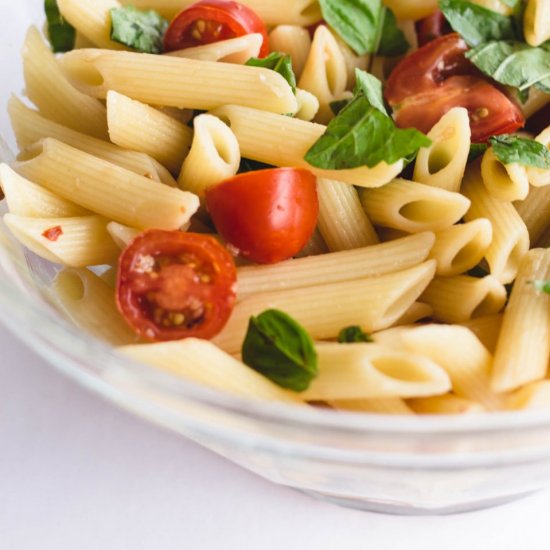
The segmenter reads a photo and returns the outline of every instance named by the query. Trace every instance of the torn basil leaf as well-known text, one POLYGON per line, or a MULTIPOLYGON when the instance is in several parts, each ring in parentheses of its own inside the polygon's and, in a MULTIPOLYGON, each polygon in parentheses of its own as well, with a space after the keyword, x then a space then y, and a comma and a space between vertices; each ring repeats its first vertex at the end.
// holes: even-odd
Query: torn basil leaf
POLYGON ((410 47, 409 43, 403 32, 399 27, 395 15, 391 9, 384 7, 381 12, 380 35, 378 46, 376 50, 377 55, 388 57, 394 57, 404 55, 410 47))
POLYGON ((392 119, 371 104, 361 91, 329 124, 325 132, 306 154, 304 159, 312 166, 323 169, 334 170, 357 168, 363 166, 373 167, 382 162, 391 164, 415 154, 421 147, 429 147, 431 140, 416 129, 398 129, 392 119))
POLYGON ((142 53, 160 54, 163 50, 163 39, 169 23, 155 11, 151 10, 146 11, 138 9, 132 6, 123 6, 123 7, 111 9, 111 39, 142 53))
POLYGON ((550 294, 550 280, 534 280, 536 281, 531 281, 531 282, 537 291, 547 293, 545 294, 550 294))
POLYGON ((317 355, 312 338, 301 325, 285 313, 271 308, 257 317, 251 317, 248 328, 242 348, 242 356, 243 362, 278 385, 297 392, 305 391, 318 373, 317 362, 317 355))
POLYGON ((389 116, 385 106, 383 95, 383 86, 381 81, 371 74, 360 69, 356 69, 355 73, 356 75, 356 84, 354 94, 363 93, 371 105, 387 116, 389 116))
POLYGON ((292 61, 290 55, 278 52, 273 52, 264 58, 252 58, 247 61, 245 65, 270 69, 282 75, 291 87, 294 93, 296 93, 296 85, 297 87, 296 78, 292 66, 292 61))
POLYGON ((53 53, 63 53, 74 49, 76 37, 76 31, 64 18, 61 14, 58 7, 57 0, 45 0, 44 5, 47 23, 47 33, 53 53))
POLYGON ((345 328, 341 330, 338 336, 338 342, 343 344, 348 343, 371 343, 374 341, 370 335, 366 333, 358 326, 351 326, 345 328))
POLYGON ((489 142, 497 159, 504 164, 517 164, 544 169, 550 169, 550 150, 540 142, 512 135, 505 134, 491 137, 489 142))
POLYGON ((470 148, 470 150, 468 158, 468 162, 470 162, 481 156, 485 153, 489 146, 485 143, 471 143, 470 148))

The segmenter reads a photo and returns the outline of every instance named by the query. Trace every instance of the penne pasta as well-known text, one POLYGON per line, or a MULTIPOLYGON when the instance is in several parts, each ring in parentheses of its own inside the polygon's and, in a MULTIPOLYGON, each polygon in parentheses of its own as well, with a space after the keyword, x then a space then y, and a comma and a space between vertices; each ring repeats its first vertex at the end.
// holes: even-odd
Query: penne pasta
POLYGON ((434 312, 433 308, 429 305, 421 302, 414 302, 410 307, 394 324, 395 327, 411 325, 423 320, 433 317, 434 312))
POLYGON ((380 414, 396 414, 413 415, 414 411, 400 398, 370 398, 368 399, 338 400, 333 400, 329 401, 329 405, 334 409, 349 412, 375 413, 380 414))
POLYGON ((544 378, 547 372, 550 350, 550 296, 536 289, 533 282, 537 280, 550 280, 550 249, 534 249, 527 254, 521 264, 521 268, 513 288, 503 319, 495 354, 492 379, 492 386, 495 391, 509 391, 531 382, 544 378))
POLYGON ((530 383, 509 395, 506 401, 506 408, 510 410, 544 410, 550 408, 550 380, 542 380, 536 382, 530 383))
POLYGON ((526 226, 528 231, 531 243, 536 244, 544 233, 546 229, 550 226, 550 186, 539 187, 541 188, 532 187, 526 199, 522 201, 514 203, 515 208, 526 226))
POLYGON ((470 206, 470 201, 458 193, 398 178, 387 185, 377 189, 361 190, 361 202, 370 220, 375 224, 408 232, 437 231, 451 226, 462 218, 470 206))
MULTIPOLYGON (((550 186, 550 170, 532 167, 528 167, 527 170, 527 176, 530 184, 536 187, 550 186)), ((538 142, 550 149, 550 126, 549 126, 535 138, 538 142)))
POLYGON ((120 249, 125 249, 136 236, 141 232, 137 229, 130 227, 114 222, 109 222, 107 225, 107 230, 113 240, 120 249))
POLYGON ((403 166, 402 160, 390 166, 383 162, 371 169, 365 167, 346 170, 323 170, 312 167, 304 159, 305 154, 327 129, 322 125, 235 105, 229 105, 213 110, 212 114, 216 115, 229 125, 237 138, 243 157, 277 166, 292 166, 310 169, 317 176, 363 187, 378 187, 387 183, 399 174, 403 166))
POLYGON ((296 96, 298 105, 298 109, 295 116, 298 119, 306 121, 310 121, 314 119, 319 109, 319 101, 315 95, 305 90, 298 88, 296 91, 296 96))
POLYGON ((502 323, 502 314, 496 314, 494 315, 480 317, 468 320, 461 324, 475 334, 480 341, 490 352, 494 354, 498 340, 502 323))
POLYGON ((378 243, 379 239, 361 204, 358 193, 354 187, 342 182, 322 178, 318 178, 317 189, 319 201, 319 213, 318 224, 319 230, 329 249, 334 252, 364 247, 378 243))
POLYGON ((451 277, 436 277, 430 284, 420 299, 434 308, 434 318, 449 323, 458 323, 479 317, 499 313, 504 307, 507 297, 506 288, 496 278, 489 276, 481 278, 460 275, 451 277))
POLYGON ((438 8, 438 0, 416 0, 414 3, 406 0, 385 0, 384 4, 391 8, 398 19, 411 19, 416 21, 434 13, 438 8))
POLYGON ((294 258, 303 258, 311 256, 315 256, 327 253, 329 250, 322 236, 317 227, 312 236, 308 242, 305 246, 294 258))
POLYGON ((101 217, 93 215, 80 217, 64 218, 34 218, 19 216, 12 214, 6 214, 3 219, 6 225, 14 236, 26 247, 39 256, 54 263, 74 267, 82 267, 94 265, 110 264, 116 261, 120 251, 106 230, 107 220, 101 217))
POLYGON ((178 174, 182 164, 189 150, 193 136, 193 132, 190 128, 171 117, 149 106, 110 90, 107 94, 107 115, 109 135, 112 142, 123 148, 144 153, 157 160, 173 174, 178 174))
POLYGON ((465 221, 472 221, 481 218, 489 219, 493 228, 493 239, 485 255, 491 274, 503 284, 512 282, 516 276, 522 259, 529 249, 529 234, 525 224, 511 203, 505 202, 492 197, 483 184, 478 164, 468 168, 462 188, 462 192, 471 200, 471 206, 465 217, 465 221))
POLYGON ((197 210, 200 202, 196 196, 158 183, 52 139, 48 138, 40 142, 27 151, 27 159, 13 164, 13 168, 16 172, 66 199, 82 206, 105 217, 126 225, 143 229, 151 227, 169 229, 177 229, 184 225, 197 210))
POLYGON ((548 22, 550 21, 550 0, 528 0, 525 10, 524 19, 524 25, 523 29, 526 42, 533 47, 539 46, 550 39, 550 26, 548 22))
POLYGON ((413 412, 419 414, 443 415, 456 414, 478 414, 484 412, 485 408, 478 403, 449 393, 444 395, 413 399, 407 400, 406 404, 413 412))
POLYGON ((258 293, 309 287, 326 283, 334 283, 367 277, 376 277, 410 268, 423 262, 427 257, 434 240, 433 233, 422 233, 387 243, 375 245, 348 251, 344 251, 288 261, 268 266, 246 266, 238 269, 238 295, 240 300, 258 293))
POLYGON ((290 86, 282 76, 274 71, 262 68, 140 53, 90 49, 92 50, 75 50, 64 55, 60 60, 63 69, 78 89, 91 96, 104 99, 108 91, 112 90, 144 103, 182 108, 209 110, 230 103, 284 114, 297 112, 297 102, 290 86))
POLYGON ((488 219, 479 218, 470 222, 455 225, 437 232, 435 243, 430 253, 430 257, 437 260, 437 275, 444 276, 452 276, 462 274, 478 265, 485 255, 492 241, 492 226, 488 219))
POLYGON ((526 168, 516 163, 510 164, 502 164, 495 155, 491 146, 484 154, 481 165, 481 172, 484 185, 491 196, 502 201, 509 201, 522 200, 526 198, 529 192, 529 182, 526 168))
POLYGON ((415 163, 413 179, 418 182, 447 190, 453 192, 459 192, 469 155, 471 139, 470 123, 467 109, 460 107, 455 107, 446 113, 430 131, 428 135, 432 142, 430 146, 419 150, 415 163))
POLYGON ((278 25, 269 33, 269 44, 271 51, 282 52, 291 56, 293 70, 297 79, 299 79, 304 69, 312 41, 308 30, 298 25, 278 25))

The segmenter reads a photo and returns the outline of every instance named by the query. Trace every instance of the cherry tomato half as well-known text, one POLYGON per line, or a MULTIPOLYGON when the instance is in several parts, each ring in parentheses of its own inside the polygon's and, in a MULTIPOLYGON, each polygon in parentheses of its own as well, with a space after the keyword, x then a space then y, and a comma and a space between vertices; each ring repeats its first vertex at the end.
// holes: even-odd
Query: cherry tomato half
POLYGON ((307 243, 314 231, 317 221, 319 208, 315 176, 307 170, 292 168, 278 168, 245 173, 220 183, 206 191, 206 205, 217 229, 222 236, 241 256, 258 263, 274 263, 290 258, 299 252, 307 243))
POLYGON ((472 141, 476 143, 484 142, 494 135, 513 132, 525 124, 525 119, 519 107, 501 91, 483 78, 464 56, 468 46, 456 32, 433 40, 401 61, 392 72, 388 80, 385 97, 394 110, 396 124, 401 128, 414 127, 427 133, 442 116, 453 107, 460 106, 468 109, 472 134, 472 141))
POLYGON ((184 232, 150 229, 138 235, 123 252, 120 258, 117 280, 116 298, 118 309, 131 327, 142 337, 155 341, 166 341, 192 337, 209 339, 219 333, 225 325, 231 314, 236 298, 236 269, 232 257, 223 246, 210 236, 184 232))
POLYGON ((202 0, 193 4, 179 13, 172 21, 164 37, 164 48, 167 52, 211 43, 238 37, 249 34, 258 33, 262 34, 263 40, 259 55, 264 58, 269 52, 267 29, 261 18, 250 8, 235 1, 223 0, 202 0))
POLYGON ((436 10, 435 12, 427 17, 416 22, 415 26, 417 34, 419 47, 423 46, 429 42, 444 35, 452 32, 451 28, 442 12, 440 10, 436 10))

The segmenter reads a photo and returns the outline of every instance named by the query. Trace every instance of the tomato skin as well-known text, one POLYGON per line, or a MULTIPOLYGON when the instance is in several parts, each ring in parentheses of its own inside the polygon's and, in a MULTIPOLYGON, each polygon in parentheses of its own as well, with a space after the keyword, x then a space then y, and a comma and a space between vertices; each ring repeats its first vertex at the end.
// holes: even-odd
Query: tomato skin
POLYGON ((164 37, 164 50, 168 52, 202 45, 255 33, 260 33, 263 37, 263 42, 260 50, 259 57, 266 57, 269 53, 269 43, 266 26, 262 20, 252 9, 237 2, 228 0, 202 0, 193 4, 179 13, 172 21, 164 37))
POLYGON ((401 61, 392 72, 388 80, 385 96, 394 111, 394 117, 397 125, 402 128, 414 127, 427 133, 440 118, 453 107, 460 106, 468 108, 473 143, 486 142, 491 136, 515 131, 525 124, 525 119, 519 107, 501 91, 483 78, 464 56, 468 48, 463 39, 456 32, 433 40, 401 61))
POLYGON ((441 11, 438 10, 429 16, 416 22, 415 26, 417 34, 419 47, 423 46, 429 42, 453 31, 452 30, 446 19, 441 11))
POLYGON ((274 263, 289 259, 300 251, 307 243, 316 227, 319 209, 316 187, 316 177, 308 170, 292 168, 278 168, 245 173, 220 183, 206 191, 206 205, 217 229, 227 243, 237 250, 241 256, 255 262, 265 264, 274 263))
POLYGON ((199 234, 152 229, 139 234, 120 255, 116 289, 116 303, 121 314, 138 335, 151 341, 169 341, 190 337, 210 339, 221 331, 231 315, 236 298, 237 273, 233 259, 227 250, 212 237, 199 234))

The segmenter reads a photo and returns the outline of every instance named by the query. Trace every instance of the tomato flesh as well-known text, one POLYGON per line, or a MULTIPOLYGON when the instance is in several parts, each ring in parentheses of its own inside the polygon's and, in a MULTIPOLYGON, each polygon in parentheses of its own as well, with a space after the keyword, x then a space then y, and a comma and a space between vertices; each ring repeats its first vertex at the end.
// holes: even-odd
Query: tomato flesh
POLYGON ((316 227, 319 209, 316 187, 316 177, 308 170, 292 168, 278 168, 245 173, 220 183, 206 191, 206 205, 218 231, 235 252, 241 256, 255 262, 265 264, 283 261, 297 254, 307 243, 316 227))
POLYGON ((264 58, 269 52, 267 29, 260 17, 250 8, 234 1, 224 0, 201 0, 185 9, 177 15, 171 23, 165 35, 164 42, 164 50, 168 52, 212 43, 255 33, 263 35, 263 40, 259 55, 264 58))
POLYGON ((122 253, 119 262, 116 297, 118 309, 131 327, 142 337, 154 341, 176 340, 188 337, 211 338, 220 332, 230 317, 236 298, 236 269, 231 255, 214 238, 205 235, 152 229, 138 235, 122 253))
POLYGON ((451 33, 452 30, 441 10, 438 10, 429 16, 416 22, 415 26, 418 40, 419 47, 423 46, 429 42, 442 36, 451 33))
POLYGON ((525 125, 525 119, 519 107, 501 91, 481 76, 464 55, 468 48, 463 39, 455 32, 433 40, 404 59, 392 72, 387 83, 385 97, 394 110, 394 117, 397 125, 402 128, 414 127, 427 133, 440 118, 453 107, 461 106, 468 109, 473 142, 478 143, 484 142, 493 135, 512 132, 525 125))

